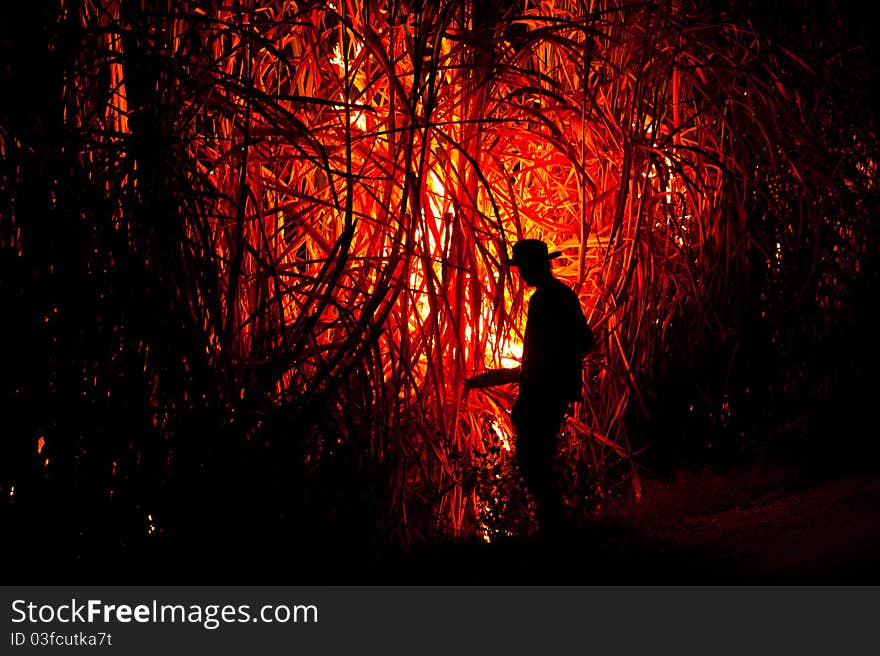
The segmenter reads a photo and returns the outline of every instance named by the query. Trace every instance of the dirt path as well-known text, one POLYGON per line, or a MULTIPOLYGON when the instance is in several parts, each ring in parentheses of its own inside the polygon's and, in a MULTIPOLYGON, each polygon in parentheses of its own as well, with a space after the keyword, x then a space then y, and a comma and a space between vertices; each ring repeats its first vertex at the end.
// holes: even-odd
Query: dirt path
POLYGON ((604 524, 612 536, 617 528, 623 537, 617 543, 635 559, 644 548, 650 560, 668 558, 669 575, 659 572, 650 578, 673 579, 680 575, 684 582, 819 583, 880 583, 880 476, 863 476, 809 483, 797 470, 774 467, 743 472, 683 474, 670 481, 646 482, 645 499, 642 504, 622 503, 608 511, 604 524))
POLYGON ((880 476, 863 476, 809 484, 796 472, 772 468, 738 473, 687 473, 666 481, 646 481, 644 502, 621 501, 608 508, 601 519, 547 542, 530 537, 485 544, 474 541, 458 542, 418 553, 389 576, 396 581, 419 583, 528 584, 741 584, 879 584, 880 574, 880 476))

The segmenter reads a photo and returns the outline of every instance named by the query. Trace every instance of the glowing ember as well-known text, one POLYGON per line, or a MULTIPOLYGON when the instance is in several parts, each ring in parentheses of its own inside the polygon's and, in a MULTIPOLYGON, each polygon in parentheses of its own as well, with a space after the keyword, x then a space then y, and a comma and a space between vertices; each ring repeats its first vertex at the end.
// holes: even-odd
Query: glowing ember
POLYGON ((502 447, 505 451, 510 452, 511 448, 510 437, 508 433, 495 418, 490 418, 489 424, 492 431, 498 439, 502 447))

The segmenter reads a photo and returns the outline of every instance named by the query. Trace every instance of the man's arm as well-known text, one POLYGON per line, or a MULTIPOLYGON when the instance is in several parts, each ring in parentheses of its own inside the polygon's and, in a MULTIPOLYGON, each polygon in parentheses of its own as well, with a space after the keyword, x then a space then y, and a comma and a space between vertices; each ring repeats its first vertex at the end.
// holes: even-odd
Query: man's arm
POLYGON ((470 377, 465 379, 464 383, 465 389, 476 389, 514 383, 518 383, 520 379, 521 367, 514 368, 492 369, 470 377))

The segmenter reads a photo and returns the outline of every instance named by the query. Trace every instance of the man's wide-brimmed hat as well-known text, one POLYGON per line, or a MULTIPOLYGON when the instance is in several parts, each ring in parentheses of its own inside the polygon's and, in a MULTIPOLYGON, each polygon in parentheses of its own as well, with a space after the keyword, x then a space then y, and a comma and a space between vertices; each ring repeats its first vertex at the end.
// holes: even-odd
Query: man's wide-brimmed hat
POLYGON ((513 248, 513 257, 502 260, 503 264, 511 266, 521 266, 554 259, 562 255, 562 252, 548 252, 548 246, 543 241, 536 239, 526 239, 516 243, 513 248))

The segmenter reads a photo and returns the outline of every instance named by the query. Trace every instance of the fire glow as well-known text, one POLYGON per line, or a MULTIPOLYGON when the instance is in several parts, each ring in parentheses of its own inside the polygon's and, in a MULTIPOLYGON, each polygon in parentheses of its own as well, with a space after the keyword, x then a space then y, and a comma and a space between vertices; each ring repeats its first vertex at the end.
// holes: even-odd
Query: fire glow
MULTIPOLYGON (((775 97, 716 64, 700 33, 679 30, 679 3, 633 7, 619 2, 501 3, 494 14, 478 2, 389 3, 349 0, 334 3, 254 2, 244 6, 182 2, 164 18, 115 0, 86 3, 63 2, 86 34, 80 60, 69 72, 67 122, 88 138, 80 156, 89 165, 118 150, 129 167, 123 180, 104 184, 109 208, 127 193, 138 199, 146 180, 162 180, 163 198, 178 199, 198 189, 197 202, 162 208, 180 219, 185 264, 200 272, 179 290, 201 334, 200 353, 222 375, 230 425, 275 412, 287 417, 317 407, 328 410, 326 435, 308 434, 309 463, 342 440, 378 471, 393 472, 390 517, 432 517, 412 533, 472 531, 484 500, 468 476, 469 468, 497 442, 505 459, 513 452, 508 413, 515 389, 464 393, 462 381, 474 372, 519 366, 528 293, 501 263, 519 238, 541 238, 563 253, 554 272, 577 292, 588 319, 602 338, 597 360, 585 366, 584 399, 564 439, 571 488, 593 485, 590 477, 612 465, 626 470, 636 496, 639 486, 624 418, 633 411, 649 414, 643 391, 673 326, 689 312, 715 331, 719 309, 712 305, 729 278, 705 254, 733 247, 733 221, 721 205, 754 182, 753 146, 734 143, 729 134, 750 128, 775 97), (181 175, 165 180, 162 166, 182 162, 181 175)), ((712 29, 711 45, 745 69, 765 67, 754 36, 740 26, 723 24, 712 29)), ((145 345, 142 365, 156 406, 164 372, 154 371, 145 345)), ((175 407, 152 407, 152 424, 159 433, 172 423, 175 407)), ((114 209, 115 230, 126 230, 121 211, 114 209)), ((765 167, 781 160, 771 147, 765 167)), ((785 266, 781 242, 773 262, 785 266)))

